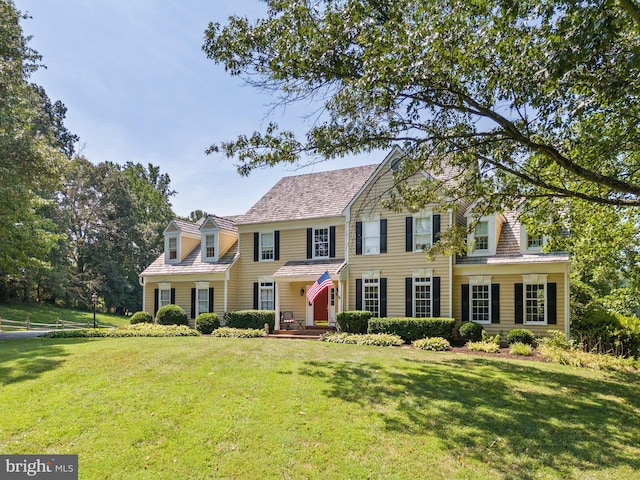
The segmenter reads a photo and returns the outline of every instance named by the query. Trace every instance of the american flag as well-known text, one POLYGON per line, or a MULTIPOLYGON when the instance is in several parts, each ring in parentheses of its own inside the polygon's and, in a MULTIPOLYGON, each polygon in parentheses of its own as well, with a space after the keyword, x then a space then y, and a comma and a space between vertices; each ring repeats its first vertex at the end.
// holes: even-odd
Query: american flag
POLYGON ((307 290, 306 296, 309 302, 313 303, 316 297, 324 290, 334 285, 327 271, 326 270, 311 287, 307 290))

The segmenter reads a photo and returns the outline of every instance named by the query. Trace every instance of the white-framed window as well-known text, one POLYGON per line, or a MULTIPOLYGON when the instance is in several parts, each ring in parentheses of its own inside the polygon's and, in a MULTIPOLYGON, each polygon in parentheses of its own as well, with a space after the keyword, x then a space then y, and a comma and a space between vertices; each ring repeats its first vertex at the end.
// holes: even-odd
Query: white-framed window
POLYGON ((205 235, 205 258, 209 259, 217 257, 216 256, 216 250, 215 241, 216 239, 214 234, 209 234, 205 235))
POLYGON ((363 250, 363 254, 367 255, 380 254, 380 220, 376 220, 374 221, 364 221, 362 224, 363 250))
POLYGON ((543 246, 548 242, 548 237, 542 234, 538 235, 530 234, 527 230, 526 226, 523 224, 521 227, 521 235, 520 239, 521 249, 521 253, 539 253, 543 251, 543 246))
POLYGON ((274 239, 274 235, 273 231, 268 233, 260 233, 260 261, 273 261, 274 259, 275 246, 274 239))
POLYGON ((369 311, 374 317, 379 317, 380 307, 380 283, 378 277, 374 277, 370 278, 363 278, 363 307, 365 311, 369 311))
POLYGON ((490 312, 490 285, 483 284, 475 285, 470 285, 471 290, 470 295, 471 295, 470 302, 470 319, 475 322, 486 324, 491 323, 490 312))
POLYGON ((547 324, 547 275, 523 275, 523 293, 524 297, 523 301, 524 315, 523 314, 524 324, 547 324))
POLYGON ((476 226, 474 231, 475 249, 477 251, 489 251, 489 222, 485 220, 483 221, 479 221, 476 226))
POLYGON ((313 258, 329 258, 330 252, 330 230, 327 226, 327 228, 313 228, 313 258))
POLYGON ((543 246, 544 242, 544 236, 542 235, 531 235, 527 234, 527 249, 539 249, 543 246))
POLYGON ((178 258, 178 241, 177 237, 169 237, 168 240, 168 259, 171 260, 177 260, 178 258))
POLYGON ((201 313, 205 313, 209 312, 209 292, 208 288, 202 289, 198 288, 197 291, 197 303, 196 307, 197 307, 196 315, 199 315, 201 313))
POLYGON ((432 316, 432 281, 431 277, 413 277, 413 308, 414 316, 420 318, 428 318, 432 316))
POLYGON ((171 283, 158 283, 158 303, 157 308, 159 309, 166 305, 171 304, 171 283))
POLYGON ((501 230, 502 226, 506 220, 502 214, 485 215, 479 218, 474 218, 471 214, 467 214, 467 221, 472 224, 475 223, 475 228, 467 235, 467 244, 469 247, 467 254, 470 256, 483 256, 496 254, 497 243, 501 230))
POLYGON ((268 282, 260 281, 259 284, 259 297, 258 306, 259 310, 275 310, 275 290, 273 282, 268 282))
POLYGON ((414 216, 413 224, 414 230, 413 234, 414 248, 414 252, 422 252, 427 250, 431 247, 433 242, 432 225, 432 215, 424 214, 414 216))

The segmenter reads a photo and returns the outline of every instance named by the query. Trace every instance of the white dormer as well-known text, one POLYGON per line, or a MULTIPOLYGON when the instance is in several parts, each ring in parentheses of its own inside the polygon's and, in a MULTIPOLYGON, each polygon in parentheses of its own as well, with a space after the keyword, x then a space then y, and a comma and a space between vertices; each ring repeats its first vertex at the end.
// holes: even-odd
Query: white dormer
MULTIPOLYGON (((502 227, 506 220, 502 214, 496 214, 486 215, 479 218, 473 232, 469 233, 467 237, 468 253, 469 256, 487 256, 496 254, 497 245, 500 235, 502 227)), ((472 223, 476 220, 471 210, 473 206, 464 213, 468 223, 472 223)))
POLYGON ((522 223, 520 231, 520 250, 522 254, 531 253, 542 253, 543 247, 548 241, 548 236, 542 235, 532 235, 528 233, 526 226, 522 223))
POLYGON ((181 262, 199 242, 200 237, 197 233, 197 227, 194 227, 191 223, 180 220, 172 220, 163 232, 164 238, 165 264, 176 264, 181 262))
POLYGON ((211 216, 208 216, 200 227, 201 239, 201 258, 203 262, 217 262, 220 256, 220 227, 211 216))

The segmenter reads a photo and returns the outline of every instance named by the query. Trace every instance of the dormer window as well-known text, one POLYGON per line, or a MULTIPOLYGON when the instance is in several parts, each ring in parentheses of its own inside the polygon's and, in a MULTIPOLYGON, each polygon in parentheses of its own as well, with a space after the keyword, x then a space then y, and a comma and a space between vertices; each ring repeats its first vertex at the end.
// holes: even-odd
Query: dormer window
POLYGON ((528 249, 535 248, 541 248, 543 244, 543 236, 541 235, 527 235, 527 247, 528 249))
POLYGON ((544 246, 548 239, 545 235, 541 235, 529 234, 529 233, 523 224, 521 227, 521 236, 520 241, 521 249, 521 253, 541 253, 544 246))
POLYGON ((210 259, 215 258, 216 254, 215 241, 215 235, 211 234, 207 235, 205 235, 205 255, 207 259, 210 259))
POLYGON ((489 221, 481 221, 476 225, 474 234, 475 244, 475 251, 489 251, 489 221))
POLYGON ((506 219, 500 214, 482 216, 478 219, 472 219, 468 220, 473 224, 475 220, 475 226, 472 232, 468 233, 467 243, 469 247, 468 256, 492 255, 496 254, 497 243, 500 235, 502 224, 506 219))
POLYGON ((166 251, 167 249, 167 260, 171 262, 178 261, 178 236, 167 237, 166 251))

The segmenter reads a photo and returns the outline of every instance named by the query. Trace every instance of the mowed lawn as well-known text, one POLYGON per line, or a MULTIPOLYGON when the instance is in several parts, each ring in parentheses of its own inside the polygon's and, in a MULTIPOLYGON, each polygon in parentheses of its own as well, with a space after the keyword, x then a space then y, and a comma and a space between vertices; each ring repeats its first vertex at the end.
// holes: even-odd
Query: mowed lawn
POLYGON ((457 479, 541 479, 629 479, 640 478, 640 376, 591 371, 530 361, 512 361, 463 355, 432 353, 406 348, 367 347, 281 339, 197 338, 33 339, 0 342, 0 454, 78 454, 80 479, 183 479, 216 478, 255 479, 457 479))

